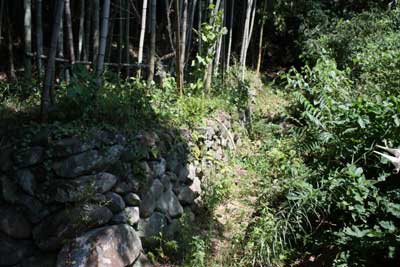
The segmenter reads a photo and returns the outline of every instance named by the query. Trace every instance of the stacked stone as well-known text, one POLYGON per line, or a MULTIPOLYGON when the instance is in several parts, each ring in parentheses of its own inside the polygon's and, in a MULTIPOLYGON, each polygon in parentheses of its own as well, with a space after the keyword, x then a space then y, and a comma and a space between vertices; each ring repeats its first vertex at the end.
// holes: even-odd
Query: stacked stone
POLYGON ((25 148, 3 147, 0 152, 0 267, 10 266, 17 267, 62 267, 111 266, 115 267, 136 266, 148 266, 143 255, 143 249, 153 248, 161 232, 166 239, 174 239, 179 233, 179 219, 184 213, 193 220, 201 208, 201 180, 215 170, 213 160, 205 158, 196 159, 188 154, 187 143, 191 146, 196 146, 218 161, 227 158, 223 151, 234 146, 227 130, 231 128, 228 117, 219 118, 223 124, 212 119, 203 130, 204 137, 192 142, 190 132, 182 130, 178 139, 177 133, 156 133, 143 132, 136 136, 135 141, 128 142, 124 135, 97 130, 88 138, 73 136, 52 140, 51 135, 38 133, 25 148), (148 153, 159 149, 160 153, 148 153))

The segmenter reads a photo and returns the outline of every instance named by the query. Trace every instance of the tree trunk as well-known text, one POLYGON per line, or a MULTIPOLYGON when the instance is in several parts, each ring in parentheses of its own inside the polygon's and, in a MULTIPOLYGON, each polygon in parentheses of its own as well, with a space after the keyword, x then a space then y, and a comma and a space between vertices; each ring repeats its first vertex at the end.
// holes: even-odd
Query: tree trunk
POLYGON ((266 12, 267 5, 267 1, 268 0, 264 1, 261 25, 259 38, 258 53, 257 65, 256 70, 256 74, 259 75, 261 67, 263 51, 263 43, 265 19, 264 17, 266 12))
POLYGON ((44 70, 41 56, 43 55, 43 37, 42 16, 42 0, 37 0, 36 3, 36 36, 37 56, 37 64, 39 81, 41 81, 41 78, 44 72, 44 70))
POLYGON ((175 48, 173 40, 172 29, 170 17, 170 12, 171 8, 170 7, 169 0, 165 0, 166 11, 167 21, 167 28, 169 40, 171 48, 174 52, 175 54, 175 48))
POLYGON ((92 10, 93 2, 89 0, 90 1, 86 1, 87 6, 85 29, 86 29, 84 35, 84 61, 89 61, 90 57, 90 49, 91 45, 90 44, 92 28, 92 10))
POLYGON ((80 12, 79 27, 79 31, 78 50, 78 60, 81 60, 82 58, 83 41, 84 31, 85 13, 85 0, 81 0, 80 3, 80 12))
POLYGON ((244 52, 247 46, 247 42, 248 40, 251 15, 252 7, 253 0, 247 0, 247 5, 245 23, 243 32, 242 43, 240 59, 240 63, 243 68, 245 64, 244 53, 244 52))
POLYGON ((48 118, 48 114, 50 102, 50 91, 52 87, 55 68, 55 62, 57 49, 57 45, 58 41, 62 17, 64 5, 64 0, 57 0, 56 5, 56 12, 52 30, 52 34, 49 53, 47 65, 46 69, 45 80, 43 88, 41 103, 41 115, 43 122, 47 122, 48 118))
POLYGON ((24 12, 25 10, 24 19, 24 44, 25 48, 24 63, 24 71, 25 81, 29 83, 31 82, 32 76, 32 66, 30 54, 32 53, 32 31, 31 27, 32 23, 31 12, 31 0, 24 0, 24 12))
MULTIPOLYGON (((214 72, 218 73, 219 68, 220 60, 222 45, 222 35, 221 35, 218 40, 216 53, 214 69, 214 72)), ((222 5, 223 18, 222 20, 224 24, 225 18, 225 11, 224 7, 225 5, 224 0, 222 0, 222 5)), ((222 25, 223 27, 226 25, 222 25)))
POLYGON ((0 47, 2 43, 2 33, 3 17, 3 13, 5 0, 0 0, 0 47))
MULTIPOLYGON (((190 3, 192 4, 191 7, 189 24, 188 29, 187 43, 186 50, 186 58, 189 59, 191 50, 192 39, 193 27, 195 13, 197 4, 197 0, 194 0, 190 3)), ((187 60, 186 61, 187 63, 187 60)))
POLYGON ((150 52, 149 69, 148 82, 152 82, 154 79, 155 67, 155 63, 156 43, 156 35, 157 15, 157 11, 156 13, 157 7, 157 0, 152 0, 151 9, 151 33, 150 52))
POLYGON ((75 63, 75 55, 73 37, 72 20, 70 4, 70 0, 65 0, 65 12, 67 28, 67 32, 68 48, 69 55, 71 67, 72 68, 75 63))
MULTIPOLYGON (((202 34, 202 17, 203 1, 199 1, 199 5, 198 20, 198 28, 199 36, 203 35, 202 34)), ((202 50, 202 38, 199 38, 198 45, 198 51, 201 52, 202 50)))
POLYGON ((181 47, 180 45, 181 50, 180 63, 180 72, 181 70, 180 76, 182 87, 184 86, 184 78, 185 60, 186 50, 187 26, 188 4, 188 0, 183 0, 183 4, 182 27, 182 35, 180 40, 181 42, 181 47))
POLYGON ((106 50, 109 21, 110 4, 110 0, 104 0, 103 7, 102 21, 101 34, 100 44, 99 51, 97 67, 97 78, 96 83, 98 87, 100 87, 102 83, 102 76, 104 64, 105 50, 106 50))
POLYGON ((98 61, 99 47, 100 24, 100 20, 99 22, 100 14, 100 5, 99 0, 93 0, 93 62, 94 66, 98 61))
POLYGON ((245 52, 245 60, 246 62, 247 53, 251 40, 254 26, 255 18, 256 14, 257 0, 254 0, 253 5, 251 21, 250 25, 250 29, 248 34, 247 45, 245 52))
POLYGON ((108 38, 106 48, 106 59, 104 59, 108 62, 110 62, 111 56, 112 56, 113 46, 114 31, 115 23, 115 13, 111 13, 109 21, 109 25, 108 38))
POLYGON ((119 61, 118 70, 118 74, 120 78, 121 71, 122 57, 123 51, 122 46, 123 48, 123 34, 124 26, 122 18, 123 18, 123 0, 119 0, 119 25, 118 44, 118 63, 119 61))
POLYGON ((126 22, 125 31, 126 29, 125 38, 125 52, 127 68, 126 70, 128 79, 130 76, 130 66, 129 68, 130 60, 130 23, 129 0, 126 0, 126 5, 125 9, 126 15, 126 22))
POLYGON ((229 71, 230 66, 230 62, 232 46, 232 38, 233 32, 234 14, 235 0, 232 0, 231 7, 231 15, 230 13, 231 18, 230 22, 229 37, 228 45, 227 58, 227 64, 226 62, 227 71, 229 71))
POLYGON ((181 54, 180 47, 180 21, 179 6, 180 8, 179 0, 176 0, 175 3, 176 14, 175 15, 175 23, 176 29, 175 40, 176 54, 175 52, 176 64, 176 80, 177 86, 181 96, 183 95, 183 84, 181 75, 181 71, 180 66, 181 68, 180 61, 181 54))
MULTIPOLYGON (((141 27, 140 37, 139 44, 138 60, 138 64, 141 64, 143 60, 143 47, 145 35, 146 27, 146 22, 147 8, 148 0, 143 0, 142 16, 141 27)), ((141 75, 141 68, 139 68, 138 72, 138 76, 140 79, 141 75)))
POLYGON ((10 21, 9 16, 7 16, 7 22, 8 28, 7 26, 8 44, 9 63, 10 65, 10 76, 12 81, 16 81, 17 79, 15 67, 14 62, 13 40, 12 35, 12 25, 10 21))

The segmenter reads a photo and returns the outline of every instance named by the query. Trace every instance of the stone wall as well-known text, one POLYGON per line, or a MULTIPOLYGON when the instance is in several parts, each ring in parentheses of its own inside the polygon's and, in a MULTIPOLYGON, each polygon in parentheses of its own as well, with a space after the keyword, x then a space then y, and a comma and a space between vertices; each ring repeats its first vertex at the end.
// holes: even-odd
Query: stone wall
POLYGON ((237 138, 230 133, 231 124, 229 116, 221 112, 215 119, 207 120, 204 127, 200 127, 194 132, 186 130, 175 131, 161 130, 149 132, 141 132, 132 138, 125 134, 93 129, 80 136, 55 130, 51 127, 23 134, 0 149, 0 266, 38 267, 129 266, 151 266, 144 260, 143 251, 154 246, 155 239, 161 232, 167 239, 173 239, 180 233, 178 220, 184 213, 193 220, 201 207, 202 179, 215 173, 216 169, 213 162, 226 159, 225 149, 234 149, 237 138), (201 151, 193 156, 192 150, 201 151))

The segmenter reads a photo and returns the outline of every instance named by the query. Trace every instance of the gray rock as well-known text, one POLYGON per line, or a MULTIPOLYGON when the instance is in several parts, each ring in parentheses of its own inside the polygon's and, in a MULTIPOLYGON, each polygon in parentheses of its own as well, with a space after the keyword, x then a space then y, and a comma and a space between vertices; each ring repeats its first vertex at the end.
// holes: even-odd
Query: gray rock
POLYGON ((124 150, 124 147, 121 145, 113 145, 106 150, 104 158, 104 164, 110 165, 115 163, 120 159, 121 155, 124 150))
POLYGON ((172 190, 172 185, 169 177, 170 177, 169 175, 165 174, 160 178, 160 180, 163 185, 165 191, 172 190))
POLYGON ((149 162, 150 167, 155 177, 161 177, 166 171, 166 164, 167 166, 165 159, 161 158, 161 159, 157 161, 153 161, 149 162))
POLYGON ((107 173, 98 173, 100 174, 79 177, 73 180, 56 180, 50 187, 48 194, 53 197, 51 199, 61 203, 74 202, 82 201, 82 200, 90 198, 96 194, 100 193, 104 193, 112 189, 112 187, 117 183, 117 177, 111 174, 107 173))
POLYGON ((157 212, 155 212, 148 218, 144 219, 140 219, 138 225, 138 234, 139 236, 147 247, 150 247, 155 240, 155 238, 160 236, 160 233, 163 233, 164 230, 167 225, 167 220, 165 215, 161 213, 157 212))
POLYGON ((141 253, 142 247, 140 240, 132 227, 128 225, 114 225, 92 230, 74 240, 69 244, 63 247, 58 256, 56 267, 124 267, 134 263, 141 253))
POLYGON ((32 241, 20 240, 14 240, 5 235, 0 232, 0 266, 11 266, 19 263, 26 257, 28 257, 34 254, 34 247, 32 241))
POLYGON ((118 181, 114 188, 112 190, 117 193, 120 194, 126 194, 132 192, 138 192, 140 187, 140 182, 135 179, 124 179, 126 180, 122 180, 118 181))
POLYGON ((97 150, 93 150, 87 151, 83 153, 68 157, 68 158, 62 161, 57 162, 53 164, 53 169, 57 175, 66 178, 73 178, 90 172, 96 170, 104 170, 109 166, 117 162, 123 150, 123 147, 119 145, 114 145, 102 154, 100 154, 97 150))
POLYGON ((195 178, 192 185, 188 186, 186 186, 180 189, 179 192, 178 198, 182 203, 190 205, 193 204, 195 199, 200 196, 202 191, 201 188, 201 184, 200 180, 196 177, 195 178))
POLYGON ((150 191, 146 193, 142 199, 142 200, 140 204, 140 217, 145 218, 149 217, 154 211, 156 206, 156 201, 155 197, 151 191, 150 191))
POLYGON ((113 213, 117 213, 123 210, 125 207, 126 206, 124 201, 122 197, 119 195, 113 192, 109 192, 105 194, 105 197, 106 207, 110 209, 113 213))
POLYGON ((139 215, 139 208, 137 207, 127 207, 121 212, 117 214, 112 218, 111 222, 115 224, 126 224, 126 223, 133 226, 137 224, 140 218, 139 215))
POLYGON ((0 230, 4 233, 13 238, 20 239, 28 239, 31 235, 31 226, 30 222, 26 219, 24 215, 17 211, 15 208, 7 206, 0 206, 0 230))
POLYGON ((24 258, 21 263, 20 266, 23 267, 54 267, 56 263, 56 255, 54 254, 39 254, 28 258, 24 258))
POLYGON ((141 200, 139 196, 137 194, 133 193, 128 193, 128 194, 124 196, 124 199, 127 205, 130 206, 140 206, 141 200))
POLYGON ((150 193, 151 191, 156 199, 157 200, 160 196, 163 191, 164 191, 164 187, 160 180, 156 179, 155 179, 152 184, 150 188, 150 193))
POLYGON ((31 171, 27 169, 23 169, 25 170, 20 170, 16 172, 16 179, 21 188, 28 194, 33 196, 35 192, 36 188, 36 183, 35 178, 31 171))
POLYGON ((57 157, 66 157, 72 155, 78 154, 93 149, 95 145, 94 142, 85 142, 81 141, 78 137, 70 137, 72 138, 68 138, 56 141, 52 148, 54 152, 54 156, 57 157))
POLYGON ((66 209, 48 217, 33 229, 33 235, 35 242, 39 248, 45 251, 54 251, 60 248, 64 242, 69 240, 86 231, 89 229, 103 225, 110 221, 113 215, 111 211, 108 208, 96 205, 88 204, 77 206, 77 207, 66 209))
POLYGON ((172 191, 173 190, 167 190, 169 191, 163 193, 157 202, 156 210, 158 210, 164 213, 164 214, 168 214, 171 218, 179 217, 183 212, 183 208, 180 203, 178 199, 172 191))
POLYGON ((14 156, 14 160, 17 166, 22 167, 26 167, 34 165, 40 163, 43 159, 44 155, 44 151, 43 147, 37 146, 36 146, 20 152, 19 152, 14 156))
POLYGON ((100 168, 104 163, 103 157, 99 153, 99 152, 95 150, 92 150, 76 155, 70 157, 62 161, 56 162, 53 164, 53 168, 56 174, 59 176, 67 178, 73 178, 78 176, 100 168))

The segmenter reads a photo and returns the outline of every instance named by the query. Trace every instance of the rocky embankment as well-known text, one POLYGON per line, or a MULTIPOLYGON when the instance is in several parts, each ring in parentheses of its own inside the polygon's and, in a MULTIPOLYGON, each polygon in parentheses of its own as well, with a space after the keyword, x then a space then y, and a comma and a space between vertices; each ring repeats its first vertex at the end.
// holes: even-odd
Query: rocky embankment
POLYGON ((0 149, 0 266, 36 267, 100 267, 151 266, 144 255, 145 251, 154 247, 161 232, 166 239, 175 239, 179 234, 180 226, 179 219, 184 215, 195 224, 197 215, 202 208, 202 182, 218 170, 214 163, 226 159, 226 150, 234 148, 237 138, 230 133, 231 126, 230 117, 221 112, 217 118, 208 120, 204 127, 200 127, 194 132, 186 130, 174 131, 170 130, 144 131, 134 136, 102 130, 92 129, 83 135, 79 135, 61 132, 50 126, 36 131, 27 130, 19 137, 10 138, 0 149), (192 151, 197 151, 194 157, 192 151))

